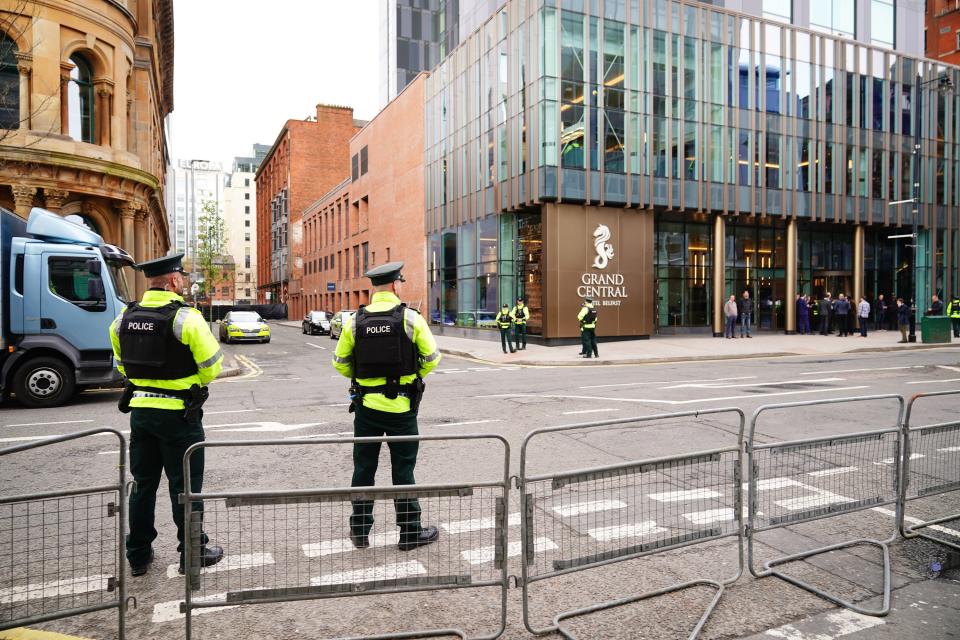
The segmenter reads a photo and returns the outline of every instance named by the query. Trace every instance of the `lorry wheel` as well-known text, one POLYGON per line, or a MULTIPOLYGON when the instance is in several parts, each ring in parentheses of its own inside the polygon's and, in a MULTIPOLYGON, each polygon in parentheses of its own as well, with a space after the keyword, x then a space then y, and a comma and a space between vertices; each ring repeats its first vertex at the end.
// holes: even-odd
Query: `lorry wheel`
POLYGON ((19 367, 14 382, 14 391, 20 403, 29 408, 43 408, 59 406, 65 402, 73 396, 75 385, 74 374, 71 368, 59 359, 51 357, 38 357, 28 361, 19 367))

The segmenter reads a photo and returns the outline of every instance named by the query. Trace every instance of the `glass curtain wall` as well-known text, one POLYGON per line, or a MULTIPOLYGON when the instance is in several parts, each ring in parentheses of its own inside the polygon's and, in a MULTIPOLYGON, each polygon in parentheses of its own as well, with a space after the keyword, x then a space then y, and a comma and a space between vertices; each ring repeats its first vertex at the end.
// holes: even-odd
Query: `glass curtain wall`
POLYGON ((744 291, 748 291, 755 304, 753 323, 758 329, 783 329, 786 286, 786 231, 785 222, 766 220, 754 224, 735 222, 726 224, 725 296, 736 295, 739 300, 744 291))
POLYGON ((657 297, 655 307, 656 325, 661 333, 674 331, 681 327, 710 327, 712 317, 712 232, 710 223, 685 221, 681 218, 667 219, 660 217, 655 224, 656 252, 656 272, 655 289, 657 297))

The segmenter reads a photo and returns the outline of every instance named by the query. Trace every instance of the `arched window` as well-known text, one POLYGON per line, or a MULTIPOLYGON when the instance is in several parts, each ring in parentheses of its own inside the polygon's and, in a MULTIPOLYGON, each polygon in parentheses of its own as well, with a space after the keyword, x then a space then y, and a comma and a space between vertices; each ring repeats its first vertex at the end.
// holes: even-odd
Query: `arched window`
POLYGON ((0 33, 0 129, 18 129, 20 123, 19 100, 19 75, 16 56, 17 48, 13 40, 4 34, 0 33))
POLYGON ((70 80, 68 89, 69 133, 72 138, 86 142, 94 143, 94 90, 92 70, 88 62, 78 53, 69 58, 74 66, 70 73, 70 80))

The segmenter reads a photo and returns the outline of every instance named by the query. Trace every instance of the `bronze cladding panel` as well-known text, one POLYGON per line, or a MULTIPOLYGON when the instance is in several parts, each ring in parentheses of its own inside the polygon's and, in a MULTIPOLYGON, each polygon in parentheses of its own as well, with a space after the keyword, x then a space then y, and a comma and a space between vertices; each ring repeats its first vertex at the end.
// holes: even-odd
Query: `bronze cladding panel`
POLYGON ((618 306, 603 303, 616 300, 594 296, 596 304, 599 300, 597 332, 599 336, 650 336, 653 329, 653 276, 654 220, 652 211, 567 204, 547 203, 542 209, 545 302, 543 331, 546 338, 567 338, 580 336, 577 315, 583 299, 578 293, 584 274, 623 275, 623 296, 618 306), (602 224, 610 229, 614 255, 605 269, 601 270, 592 266, 597 255, 593 233, 602 224))

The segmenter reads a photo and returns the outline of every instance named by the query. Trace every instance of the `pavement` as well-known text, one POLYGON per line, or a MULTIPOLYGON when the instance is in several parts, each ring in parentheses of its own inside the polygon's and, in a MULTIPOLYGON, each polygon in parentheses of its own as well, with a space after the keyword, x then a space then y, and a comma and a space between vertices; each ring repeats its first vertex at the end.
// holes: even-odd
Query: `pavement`
MULTIPOLYGON (((918 350, 951 346, 960 347, 960 339, 950 344, 923 344, 919 333, 917 343, 897 344, 901 334, 896 331, 875 331, 862 338, 857 334, 843 339, 835 335, 788 335, 760 330, 750 338, 727 339, 701 335, 655 336, 649 339, 605 341, 601 338, 598 348, 601 357, 586 359, 579 356, 579 345, 551 346, 528 344, 525 349, 512 353, 503 353, 500 341, 492 333, 490 340, 464 338, 440 335, 434 336, 442 353, 490 364, 525 366, 541 366, 624 365, 792 356, 820 356, 918 350)), ((299 321, 274 321, 270 324, 301 330, 299 321)))

